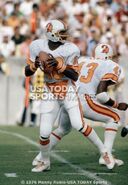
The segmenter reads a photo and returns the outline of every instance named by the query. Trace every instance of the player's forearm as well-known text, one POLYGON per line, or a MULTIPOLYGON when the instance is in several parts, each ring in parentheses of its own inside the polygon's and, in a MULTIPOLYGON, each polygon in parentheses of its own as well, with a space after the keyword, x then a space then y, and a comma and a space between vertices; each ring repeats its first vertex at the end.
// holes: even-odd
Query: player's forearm
POLYGON ((101 81, 97 89, 97 98, 99 102, 105 105, 109 106, 114 107, 118 106, 116 102, 113 100, 111 98, 107 92, 108 86, 111 85, 111 81, 101 81))
POLYGON ((63 73, 63 74, 74 81, 77 81, 78 79, 78 73, 73 69, 65 69, 63 73))
POLYGON ((25 75, 26 77, 31 76, 36 72, 32 70, 28 64, 25 68, 25 75))
POLYGON ((125 111, 128 109, 128 104, 123 102, 119 103, 118 103, 110 98, 108 102, 105 103, 105 105, 110 106, 114 108, 117 108, 118 110, 125 111))
POLYGON ((114 100, 112 100, 110 96, 109 96, 107 92, 103 92, 96 95, 98 101, 102 104, 115 108, 119 110, 124 111, 128 109, 128 104, 123 102, 119 103, 114 100))
POLYGON ((114 100, 112 100, 108 93, 104 91, 105 92, 98 93, 96 96, 98 101, 102 104, 113 107, 113 108, 117 108, 118 107, 118 103, 114 100))

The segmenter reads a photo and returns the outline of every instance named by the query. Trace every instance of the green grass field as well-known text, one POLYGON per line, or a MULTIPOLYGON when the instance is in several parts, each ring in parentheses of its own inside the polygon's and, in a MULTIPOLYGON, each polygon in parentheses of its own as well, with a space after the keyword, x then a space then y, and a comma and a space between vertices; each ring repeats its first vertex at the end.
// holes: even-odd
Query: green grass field
MULTIPOLYGON (((32 184, 43 184, 47 185, 52 184, 61 184, 61 185, 65 184, 106 184, 119 185, 127 185, 128 183, 127 179, 128 159, 128 138, 120 138, 120 130, 114 147, 114 155, 125 161, 125 165, 120 167, 115 167, 115 169, 111 171, 107 170, 105 166, 99 166, 98 163, 99 154, 96 148, 85 138, 75 131, 73 131, 60 142, 56 148, 52 153, 51 161, 52 163, 51 167, 51 171, 42 173, 32 173, 31 170, 32 166, 31 163, 33 159, 37 153, 39 149, 34 145, 29 143, 22 138, 18 138, 22 135, 36 142, 38 141, 38 128, 33 128, 9 127, 1 126, 0 129, 0 185, 9 185, 32 184), (7 177, 7 175, 16 175, 16 177, 7 177), (7 131, 9 132, 3 132, 3 130, 7 131), (16 135, 16 133, 21 135, 16 135)), ((103 138, 103 128, 96 128, 97 133, 103 138)))

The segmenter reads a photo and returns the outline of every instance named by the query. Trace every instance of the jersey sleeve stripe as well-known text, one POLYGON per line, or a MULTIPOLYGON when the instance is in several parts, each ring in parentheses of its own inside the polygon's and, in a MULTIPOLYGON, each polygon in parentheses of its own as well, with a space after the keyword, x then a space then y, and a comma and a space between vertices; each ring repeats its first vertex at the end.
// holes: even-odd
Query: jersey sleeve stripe
POLYGON ((28 57, 26 61, 26 62, 28 65, 32 65, 33 63, 28 57))
POLYGON ((119 81, 118 80, 118 78, 115 74, 109 73, 105 75, 104 75, 102 79, 103 80, 111 80, 115 82, 119 81))

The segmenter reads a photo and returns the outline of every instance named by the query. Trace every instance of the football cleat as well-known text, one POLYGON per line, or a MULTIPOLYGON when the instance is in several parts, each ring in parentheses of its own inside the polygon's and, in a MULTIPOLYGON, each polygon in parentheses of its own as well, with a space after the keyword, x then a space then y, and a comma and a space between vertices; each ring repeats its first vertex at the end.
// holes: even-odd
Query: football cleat
POLYGON ((111 153, 105 152, 102 156, 103 160, 104 158, 105 165, 106 165, 108 169, 113 169, 115 165, 115 160, 112 155, 111 153))
POLYGON ((41 154, 40 153, 33 159, 32 164, 33 166, 37 166, 40 162, 42 162, 41 158, 41 154))
POLYGON ((39 164, 30 171, 34 172, 41 172, 50 170, 50 163, 39 162, 41 163, 37 163, 39 164))
POLYGON ((121 166, 124 165, 124 161, 119 159, 115 159, 115 163, 117 166, 121 166))
POLYGON ((41 161, 35 158, 32 162, 33 167, 34 166, 37 166, 41 161))
MULTIPOLYGON (((116 159, 115 157, 115 163, 117 166, 121 166, 124 165, 124 161, 123 161, 119 159, 116 159)), ((99 164, 102 165, 106 165, 105 161, 102 156, 101 156, 99 160, 99 164)))
POLYGON ((121 136, 124 137, 128 134, 128 128, 124 127, 123 127, 121 132, 121 136))

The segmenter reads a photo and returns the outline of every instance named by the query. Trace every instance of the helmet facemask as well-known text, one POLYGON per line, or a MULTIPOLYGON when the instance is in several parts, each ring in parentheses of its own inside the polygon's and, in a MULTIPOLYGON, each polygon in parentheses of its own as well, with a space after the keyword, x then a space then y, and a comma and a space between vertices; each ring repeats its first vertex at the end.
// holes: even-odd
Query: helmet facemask
POLYGON ((54 34, 59 38, 60 43, 61 42, 65 42, 69 36, 68 30, 63 30, 61 31, 60 31, 54 34))

